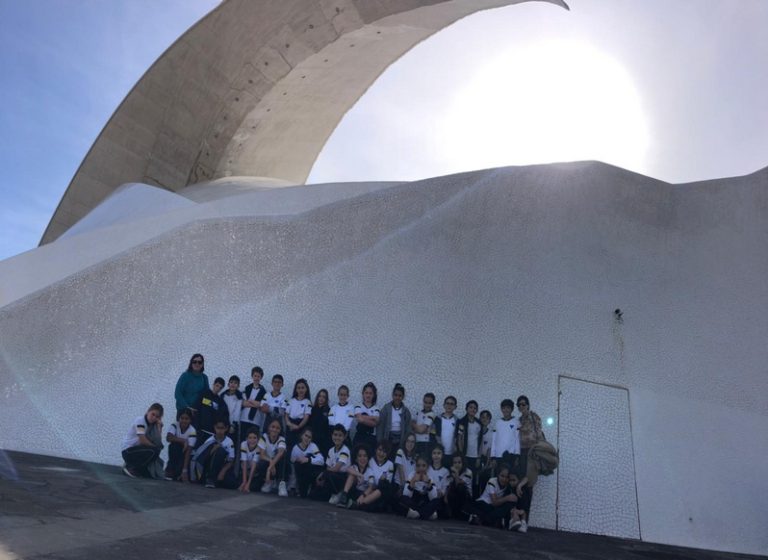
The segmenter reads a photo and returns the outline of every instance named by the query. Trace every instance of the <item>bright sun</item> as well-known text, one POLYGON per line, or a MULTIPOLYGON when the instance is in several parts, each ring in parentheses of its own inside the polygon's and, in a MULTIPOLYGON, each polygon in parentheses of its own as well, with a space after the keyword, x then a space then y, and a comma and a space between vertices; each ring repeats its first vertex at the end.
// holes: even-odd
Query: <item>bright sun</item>
POLYGON ((457 94, 451 108, 442 123, 439 136, 443 153, 453 160, 461 160, 464 169, 579 160, 598 160, 636 171, 643 172, 649 140, 648 127, 640 98, 628 73, 617 61, 587 44, 563 41, 548 41, 508 51, 481 68, 457 94))

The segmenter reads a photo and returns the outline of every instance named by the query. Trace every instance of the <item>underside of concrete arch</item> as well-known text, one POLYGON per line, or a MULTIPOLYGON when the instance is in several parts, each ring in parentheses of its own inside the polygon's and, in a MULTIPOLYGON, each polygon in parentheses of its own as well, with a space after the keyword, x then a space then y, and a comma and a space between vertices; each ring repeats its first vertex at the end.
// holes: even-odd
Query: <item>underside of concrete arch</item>
MULTIPOLYGON (((303 183, 321 149, 343 116, 375 80, 391 64, 419 42, 465 16, 486 9, 521 3, 529 0, 402 0, 385 2, 365 0, 282 0, 278 2, 255 2, 248 0, 226 0, 186 33, 162 55, 135 86, 106 125, 76 173, 41 239, 41 245, 55 240, 123 183, 147 183, 175 192, 190 184, 230 175, 274 177, 296 183, 303 183)), ((564 0, 540 0, 565 7, 564 0)))

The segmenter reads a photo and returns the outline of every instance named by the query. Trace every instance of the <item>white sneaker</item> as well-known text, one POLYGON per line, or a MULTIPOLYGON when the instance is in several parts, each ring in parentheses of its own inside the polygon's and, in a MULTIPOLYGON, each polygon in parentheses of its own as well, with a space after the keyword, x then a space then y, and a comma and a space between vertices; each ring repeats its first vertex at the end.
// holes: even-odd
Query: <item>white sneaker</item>
POLYGON ((341 494, 337 493, 332 495, 329 500, 328 503, 332 505, 337 505, 339 502, 341 494))
POLYGON ((436 520, 438 519, 438 515, 437 510, 430 515, 429 520, 436 520))
POLYGON ((267 494, 272 492, 274 488, 274 486, 273 482, 265 482, 261 488, 261 492, 267 494))
POLYGON ((285 481, 280 481, 278 488, 278 495, 281 497, 287 497, 288 495, 287 487, 285 481))
POLYGON ((416 519, 420 518, 420 514, 416 511, 410 508, 409 508, 407 513, 406 516, 408 519, 416 519))
POLYGON ((511 531, 518 531, 522 524, 520 520, 516 520, 510 524, 509 529, 511 531))
POLYGON ((520 528, 519 526, 518 532, 525 533, 527 532, 528 526, 526 522, 527 521, 521 521, 520 528))

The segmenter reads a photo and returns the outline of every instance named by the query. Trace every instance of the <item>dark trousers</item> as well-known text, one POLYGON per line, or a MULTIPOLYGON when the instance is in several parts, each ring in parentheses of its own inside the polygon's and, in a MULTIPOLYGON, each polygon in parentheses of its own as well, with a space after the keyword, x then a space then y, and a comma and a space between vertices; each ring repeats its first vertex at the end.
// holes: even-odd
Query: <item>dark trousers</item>
POLYGON ((185 457, 184 445, 174 442, 169 444, 168 449, 168 462, 166 468, 166 475, 174 479, 180 478, 184 467, 185 457))
POLYGON ((213 450, 213 444, 204 452, 198 460, 198 462, 202 469, 201 481, 208 482, 214 482, 217 487, 236 488, 237 484, 234 474, 230 467, 223 480, 218 480, 219 475, 229 459, 227 451, 220 447, 213 450))
MULTIPOLYGON (((260 489, 263 484, 265 483, 268 466, 268 461, 260 460, 257 466, 254 476, 254 486, 260 489)), ((272 479, 274 481, 278 481, 282 480, 283 470, 283 466, 286 461, 283 457, 275 466, 276 474, 272 479)))
POLYGON ((455 519, 466 520, 469 507, 472 501, 471 490, 465 485, 452 483, 447 487, 448 516, 455 519))
POLYGON ((127 467, 131 470, 137 472, 140 476, 149 477, 149 473, 146 467, 159 458, 160 448, 148 446, 137 445, 126 449, 122 451, 122 457, 127 467))
POLYGON ((313 465, 311 462, 303 463, 293 462, 296 475, 299 494, 302 497, 307 497, 318 475, 323 472, 324 468, 322 465, 313 465))
POLYGON ((504 521, 508 522, 510 518, 510 513, 514 504, 507 502, 497 507, 482 501, 478 500, 473 502, 469 509, 470 513, 477 515, 483 525, 494 526, 501 525, 504 521))
POLYGON ((426 520, 430 518, 439 508, 442 500, 439 498, 430 499, 427 494, 419 493, 415 493, 411 496, 401 496, 399 503, 406 514, 409 508, 417 512, 418 512, 421 519, 426 520))

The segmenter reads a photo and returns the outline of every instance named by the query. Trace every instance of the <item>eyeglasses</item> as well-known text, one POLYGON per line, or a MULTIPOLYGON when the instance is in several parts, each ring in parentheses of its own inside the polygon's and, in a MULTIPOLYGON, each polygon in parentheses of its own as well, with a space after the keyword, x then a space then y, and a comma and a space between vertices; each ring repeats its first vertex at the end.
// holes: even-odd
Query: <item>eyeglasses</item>
POLYGON ((196 364, 203 364, 203 361, 201 360, 193 360, 192 359, 191 364, 195 365, 196 364))

